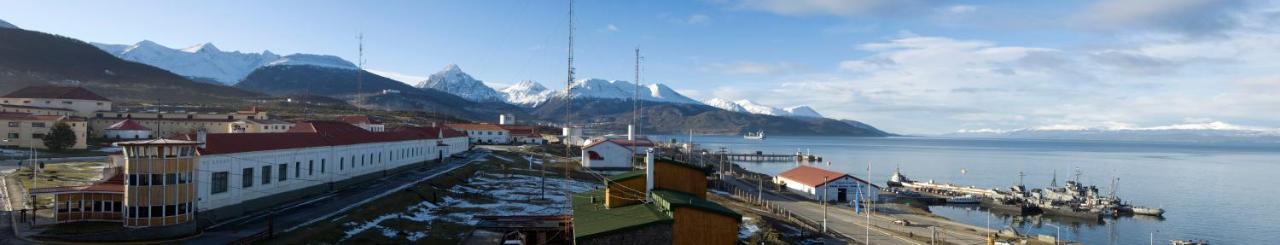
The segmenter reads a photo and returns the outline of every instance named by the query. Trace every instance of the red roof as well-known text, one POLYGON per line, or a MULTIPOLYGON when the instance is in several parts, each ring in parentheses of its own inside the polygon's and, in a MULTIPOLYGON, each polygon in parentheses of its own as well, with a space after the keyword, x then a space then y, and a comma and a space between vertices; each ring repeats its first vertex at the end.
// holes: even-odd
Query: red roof
MULTIPOLYGON (((438 132, 429 128, 419 131, 371 132, 347 123, 334 121, 307 121, 298 123, 286 133, 229 133, 207 134, 204 148, 200 148, 200 153, 206 155, 261 151, 300 148, 345 145, 425 139, 437 139, 438 132)), ((463 137, 460 133, 450 130, 445 130, 446 137, 463 137)), ((195 139, 194 135, 187 134, 186 139, 195 139)))
POLYGON ((621 146, 628 147, 636 146, 637 147, 654 147, 655 145, 650 141, 646 139, 629 140, 623 139, 607 139, 609 140, 604 140, 592 143, 583 147, 584 148, 590 148, 605 142, 612 142, 621 146))
MULTIPOLYGON (((852 176, 844 173, 835 172, 815 167, 803 165, 779 174, 778 176, 810 186, 817 186, 846 176, 850 177, 859 182, 870 184, 864 180, 852 176)), ((873 183, 872 186, 876 186, 873 183)))
POLYGON ((458 130, 491 130, 496 131, 507 130, 497 125, 491 124, 447 124, 444 126, 458 130))
POLYGON ((86 89, 81 87, 47 86, 29 86, 10 93, 1 97, 8 98, 40 98, 63 99, 95 100, 102 101, 110 101, 110 100, 86 89))
POLYGON ((366 115, 349 115, 347 116, 340 116, 336 119, 339 121, 351 124, 382 124, 381 121, 373 117, 366 115))
POLYGON ((104 130, 152 130, 130 119, 126 119, 116 123, 109 126, 104 130))
POLYGON ((444 138, 448 138, 467 137, 466 133, 459 131, 446 127, 429 127, 407 126, 403 126, 389 130, 392 132, 412 132, 416 133, 429 135, 434 136, 442 134, 444 138))
POLYGON ((74 110, 62 108, 46 107, 35 106, 17 105, 10 105, 6 104, 4 105, 0 105, 0 107, 18 108, 23 109, 27 109, 48 110, 65 111, 69 111, 74 112, 74 110))
POLYGON ((534 137, 538 136, 537 132, 534 128, 525 126, 504 126, 504 128, 509 131, 509 135, 513 136, 526 137, 534 137))

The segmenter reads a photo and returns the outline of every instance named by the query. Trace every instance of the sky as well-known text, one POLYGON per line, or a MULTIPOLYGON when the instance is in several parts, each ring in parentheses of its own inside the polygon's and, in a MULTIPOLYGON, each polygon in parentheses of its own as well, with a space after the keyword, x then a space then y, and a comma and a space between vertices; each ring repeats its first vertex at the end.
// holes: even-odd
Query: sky
MULTIPOLYGON (((895 133, 934 134, 978 130, 1109 128, 1118 129, 1221 122, 1230 127, 1280 129, 1280 18, 1280 5, 1273 1, 1215 0, 1007 1, 855 0, 767 0, 605 1, 583 0, 575 3, 575 65, 578 77, 634 80, 634 49, 641 48, 643 59, 641 83, 663 83, 694 99, 746 99, 778 107, 809 105, 830 118, 859 120, 895 133)), ((497 88, 531 79, 553 88, 565 86, 568 25, 568 1, 160 1, 0 1, 0 18, 17 26, 99 43, 130 44, 146 39, 175 49, 210 42, 225 51, 330 54, 357 61, 357 35, 364 34, 366 68, 423 77, 451 64, 497 88)))

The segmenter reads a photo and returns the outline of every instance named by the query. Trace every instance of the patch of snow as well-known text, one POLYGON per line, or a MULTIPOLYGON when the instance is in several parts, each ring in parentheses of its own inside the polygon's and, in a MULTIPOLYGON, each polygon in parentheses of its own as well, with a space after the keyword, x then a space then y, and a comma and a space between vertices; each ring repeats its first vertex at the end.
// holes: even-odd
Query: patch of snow
POLYGON ((719 98, 713 98, 708 100, 703 101, 704 104, 721 109, 732 112, 747 112, 745 108, 731 101, 719 98))
POLYGON ((744 108, 748 112, 754 114, 766 115, 779 116, 787 116, 789 113, 781 109, 756 103, 756 102, 749 100, 744 99, 742 100, 734 101, 734 103, 744 108))
POLYGON ((749 217, 742 217, 742 225, 738 234, 739 239, 746 239, 750 237, 756 233, 760 230, 759 226, 755 223, 750 221, 754 220, 749 217))
POLYGON ((524 80, 514 85, 504 88, 500 92, 504 95, 504 99, 507 103, 532 107, 546 101, 555 92, 549 90, 539 83, 529 80, 524 80))
POLYGON ((331 68, 354 70, 359 69, 356 65, 339 57, 330 55, 297 54, 292 54, 280 58, 267 64, 266 66, 274 66, 297 65, 313 66, 331 68))
POLYGON ((816 111, 808 106, 795 106, 783 109, 789 116, 796 117, 823 118, 823 116, 816 111))
POLYGON ((280 56, 267 51, 260 53, 222 52, 209 43, 192 46, 181 50, 169 48, 148 40, 144 40, 132 45, 121 45, 92 43, 97 47, 119 58, 158 67, 183 76, 205 78, 214 80, 224 84, 233 84, 239 81, 256 69, 281 58, 280 56))
POLYGON ((373 69, 367 69, 365 70, 376 75, 404 83, 409 85, 413 85, 427 79, 427 77, 414 75, 405 74, 396 72, 388 71, 373 69))

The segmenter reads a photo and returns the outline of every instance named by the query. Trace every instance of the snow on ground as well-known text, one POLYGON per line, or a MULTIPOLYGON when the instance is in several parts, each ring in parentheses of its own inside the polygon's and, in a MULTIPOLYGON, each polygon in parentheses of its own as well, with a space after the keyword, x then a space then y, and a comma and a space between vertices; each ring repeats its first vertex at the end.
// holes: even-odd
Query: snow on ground
POLYGON ((724 191, 709 189, 708 188, 708 192, 719 195, 728 197, 729 196, 733 196, 729 193, 724 191))
MULTIPOLYGON (((461 196, 471 196, 467 199, 445 196, 438 205, 425 201, 407 207, 404 212, 389 213, 365 222, 350 222, 346 224, 344 241, 367 231, 376 231, 388 238, 396 238, 403 234, 407 234, 404 238, 410 241, 414 241, 427 237, 424 231, 398 230, 394 227, 381 226, 382 222, 394 219, 401 219, 428 224, 438 221, 471 225, 476 224, 475 216, 482 215, 490 216, 511 215, 558 215, 570 212, 567 199, 560 190, 565 182, 558 178, 547 178, 546 198, 542 200, 541 179, 537 176, 514 174, 510 175, 480 171, 475 174, 468 182, 451 187, 448 192, 461 196), (447 213, 450 210, 464 210, 447 213)), ((600 188, 598 184, 573 180, 569 185, 570 192, 583 192, 596 188, 600 188)))
POLYGON ((749 217, 742 217, 742 225, 739 232, 739 239, 746 239, 757 233, 760 229, 754 221, 754 219, 749 217))

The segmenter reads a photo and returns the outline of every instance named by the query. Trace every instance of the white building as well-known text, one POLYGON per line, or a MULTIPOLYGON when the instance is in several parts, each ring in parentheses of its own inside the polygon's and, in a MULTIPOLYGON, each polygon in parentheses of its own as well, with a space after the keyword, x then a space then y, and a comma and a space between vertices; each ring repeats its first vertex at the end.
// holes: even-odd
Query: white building
MULTIPOLYGON (((108 99, 81 87, 45 86, 30 86, 12 92, 0 97, 0 104, 8 105, 43 108, 52 108, 70 110, 75 112, 74 116, 85 117, 92 117, 97 112, 111 110, 112 102, 108 99)), ((34 113, 38 115, 43 115, 40 113, 34 113)))
POLYGON ((466 137, 462 133, 442 128, 409 128, 391 132, 370 132, 342 122, 313 121, 301 123, 289 133, 227 134, 199 134, 186 136, 200 143, 198 171, 198 207, 203 219, 222 220, 255 211, 268 209, 291 200, 328 191, 397 172, 416 164, 434 164, 439 160, 469 149, 466 137))
POLYGON ((879 200, 880 187, 850 175, 831 171, 815 167, 802 165, 782 173, 775 177, 775 183, 783 184, 787 189, 815 200, 827 200, 839 203, 848 203, 853 201, 857 193, 861 192, 863 199, 874 201, 879 200), (869 185, 871 189, 867 190, 869 185))
POLYGON ((125 119, 110 126, 104 130, 104 138, 111 140, 124 140, 151 139, 153 131, 150 129, 130 119, 125 119))
POLYGON ((507 144, 511 143, 511 139, 510 132, 498 125, 488 124, 446 124, 447 127, 466 133, 472 144, 507 144))
POLYGON ((587 143, 587 138, 584 134, 583 128, 579 127, 574 127, 562 127, 561 142, 562 143, 575 146, 581 146, 587 143))
POLYGON ((606 139, 598 139, 589 143, 582 148, 581 161, 583 167, 600 170, 628 170, 632 168, 632 163, 634 155, 641 154, 654 146, 651 142, 644 140, 606 139), (636 151, 633 152, 634 147, 636 151))

